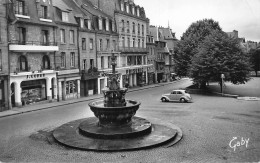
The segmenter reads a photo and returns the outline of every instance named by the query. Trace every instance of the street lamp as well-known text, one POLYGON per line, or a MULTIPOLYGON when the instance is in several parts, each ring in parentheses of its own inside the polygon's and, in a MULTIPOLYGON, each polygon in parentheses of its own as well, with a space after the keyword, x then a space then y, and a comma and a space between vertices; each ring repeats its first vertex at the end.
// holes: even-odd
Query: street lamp
POLYGON ((223 86, 225 75, 223 74, 221 74, 221 93, 223 97, 223 86))

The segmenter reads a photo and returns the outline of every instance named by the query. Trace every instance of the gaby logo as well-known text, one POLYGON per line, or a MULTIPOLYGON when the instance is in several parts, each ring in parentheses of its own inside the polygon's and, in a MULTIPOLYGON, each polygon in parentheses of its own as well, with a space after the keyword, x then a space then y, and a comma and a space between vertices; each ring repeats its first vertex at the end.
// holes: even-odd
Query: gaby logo
POLYGON ((230 148, 231 148, 235 151, 237 147, 244 146, 245 144, 246 148, 248 147, 249 139, 250 138, 245 138, 241 137, 241 139, 238 139, 238 137, 233 137, 233 138, 229 143, 230 148))

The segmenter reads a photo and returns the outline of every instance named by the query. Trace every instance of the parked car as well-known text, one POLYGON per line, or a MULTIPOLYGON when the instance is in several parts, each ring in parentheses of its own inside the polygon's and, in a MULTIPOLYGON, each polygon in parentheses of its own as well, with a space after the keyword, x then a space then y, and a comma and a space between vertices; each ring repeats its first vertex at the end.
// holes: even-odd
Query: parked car
POLYGON ((190 94, 185 91, 187 90, 173 90, 172 92, 168 94, 164 94, 162 95, 161 100, 162 102, 173 101, 179 101, 183 103, 186 102, 191 102, 192 100, 192 98, 190 94))

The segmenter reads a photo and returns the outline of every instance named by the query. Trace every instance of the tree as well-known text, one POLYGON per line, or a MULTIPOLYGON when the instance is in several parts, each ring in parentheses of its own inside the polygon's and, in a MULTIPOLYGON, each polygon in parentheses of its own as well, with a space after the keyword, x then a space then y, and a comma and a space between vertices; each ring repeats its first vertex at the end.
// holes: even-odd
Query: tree
POLYGON ((225 75, 225 81, 230 81, 235 84, 243 84, 250 79, 248 75, 250 71, 249 60, 248 55, 241 50, 239 40, 234 38, 228 37, 228 35, 222 31, 218 31, 216 30, 209 35, 205 37, 205 38, 199 45, 197 49, 197 53, 192 57, 191 62, 192 62, 189 71, 190 77, 192 77, 195 82, 202 86, 205 86, 207 81, 221 81, 220 75, 223 74, 225 75))
POLYGON ((212 19, 204 19, 191 24, 191 25, 186 31, 183 35, 181 39, 177 44, 174 55, 175 67, 176 73, 180 76, 186 76, 188 75, 188 71, 191 63, 191 59, 197 52, 197 48, 200 43, 205 39, 205 37, 209 35, 216 30, 221 32, 221 29, 218 23, 212 19))
POLYGON ((258 74, 257 73, 260 69, 260 49, 250 49, 249 54, 250 60, 251 66, 252 64, 252 68, 255 72, 257 78, 258 74))

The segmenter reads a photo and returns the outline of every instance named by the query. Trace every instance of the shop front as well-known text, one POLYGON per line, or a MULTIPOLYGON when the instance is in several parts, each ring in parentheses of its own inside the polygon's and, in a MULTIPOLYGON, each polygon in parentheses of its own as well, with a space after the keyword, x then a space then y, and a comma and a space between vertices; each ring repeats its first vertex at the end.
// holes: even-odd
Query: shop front
MULTIPOLYGON (((80 87, 81 91, 80 89, 81 96, 85 97, 93 95, 98 93, 98 83, 99 73, 97 72, 92 72, 84 71, 83 69, 82 74, 80 85, 80 87)), ((104 82, 101 82, 101 84, 104 84, 104 82)))
POLYGON ((56 78, 56 72, 53 70, 46 70, 48 71, 37 72, 31 73, 33 72, 23 72, 15 74, 11 74, 10 76, 11 92, 11 100, 12 106, 20 106, 27 105, 35 103, 42 101, 49 100, 57 99, 56 78))
POLYGON ((60 101, 65 100, 63 101, 70 99, 80 98, 80 81, 81 77, 79 73, 79 69, 74 69, 70 70, 65 70, 57 72, 58 90, 58 100, 60 101))
POLYGON ((8 76, 6 75, 1 75, 0 78, 0 112, 3 111, 7 110, 9 109, 8 98, 8 87, 9 89, 8 84, 8 76))

